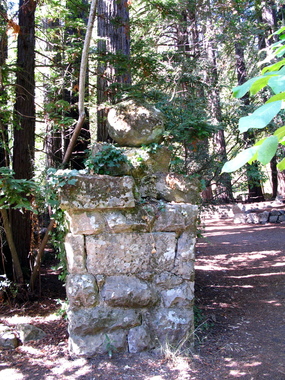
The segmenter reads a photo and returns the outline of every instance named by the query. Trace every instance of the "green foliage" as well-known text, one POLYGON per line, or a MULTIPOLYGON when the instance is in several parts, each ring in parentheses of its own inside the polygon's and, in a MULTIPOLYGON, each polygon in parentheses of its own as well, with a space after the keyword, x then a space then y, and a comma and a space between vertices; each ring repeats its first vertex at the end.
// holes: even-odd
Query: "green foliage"
MULTIPOLYGON (((242 98, 248 91, 252 96, 267 86, 270 88, 272 96, 266 103, 256 109, 251 115, 243 117, 239 120, 239 128, 240 132, 245 132, 251 129, 264 129, 285 106, 285 58, 278 62, 266 67, 262 68, 262 75, 251 79, 242 85, 235 88, 233 91, 235 97, 242 98)), ((275 155, 279 145, 285 145, 285 127, 281 127, 276 130, 274 134, 258 141, 253 147, 243 150, 233 159, 225 163, 221 172, 233 172, 240 168, 245 164, 257 161, 264 165, 268 164, 275 155)), ((279 57, 285 53, 284 39, 285 35, 283 35, 284 28, 282 28, 275 34, 281 34, 281 41, 271 46, 268 51, 269 58, 279 57)), ((281 171, 285 169, 285 157, 278 163, 277 168, 281 171)))
POLYGON ((31 198, 36 192, 38 188, 37 184, 32 180, 19 179, 15 179, 13 170, 6 167, 0 167, 0 208, 10 208, 24 210, 22 209, 30 210, 36 212, 35 208, 31 205, 31 198))
POLYGON ((111 144, 102 144, 102 145, 99 151, 93 155, 91 153, 85 162, 85 165, 89 172, 93 174, 98 174, 113 175, 114 168, 118 167, 123 164, 128 163, 128 158, 124 155, 122 150, 118 148, 111 144))

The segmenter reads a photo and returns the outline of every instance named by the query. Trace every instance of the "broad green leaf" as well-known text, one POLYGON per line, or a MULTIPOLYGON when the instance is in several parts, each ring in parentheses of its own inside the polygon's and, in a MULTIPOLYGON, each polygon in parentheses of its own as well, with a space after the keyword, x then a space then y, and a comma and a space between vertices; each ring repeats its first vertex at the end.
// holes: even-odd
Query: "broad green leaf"
POLYGON ((250 160, 255 154, 258 149, 258 147, 253 147, 246 149, 239 153, 237 155, 235 158, 225 163, 222 169, 222 173, 225 172, 232 172, 237 170, 240 168, 250 160))
POLYGON ((267 76, 263 76, 265 77, 261 77, 258 79, 251 85, 250 90, 250 94, 253 95, 254 95, 267 85, 271 77, 267 76))
POLYGON ((233 89, 233 93, 234 97, 238 98, 242 98, 250 89, 253 83, 257 80, 261 78, 262 77, 256 77, 247 81, 243 84, 234 88, 233 89))
POLYGON ((270 86, 275 94, 278 94, 284 91, 285 89, 285 75, 280 75, 278 76, 269 77, 271 78, 268 81, 268 86, 270 86))
POLYGON ((269 137, 265 139, 265 140, 258 149, 257 158, 263 165, 267 165, 271 160, 275 154, 278 146, 278 137, 276 136, 269 136, 269 137))
POLYGON ((272 97, 267 100, 265 104, 274 102, 278 100, 285 100, 285 92, 284 92, 277 94, 272 96, 272 97))
POLYGON ((285 158, 284 158, 281 160, 282 161, 277 164, 277 168, 281 171, 285 170, 285 158))
POLYGON ((285 65, 285 59, 282 59, 282 60, 269 66, 263 68, 261 72, 263 74, 274 71, 277 71, 285 65))
POLYGON ((283 137, 284 139, 285 133, 285 126, 279 128, 274 132, 274 136, 277 136, 278 140, 281 141, 282 141, 283 137))
POLYGON ((252 128, 261 129, 265 127, 278 113, 281 110, 282 106, 282 102, 281 100, 270 103, 266 104, 265 104, 255 110, 251 115, 244 117, 242 117, 239 121, 239 129, 241 133, 245 132, 249 129, 252 128))

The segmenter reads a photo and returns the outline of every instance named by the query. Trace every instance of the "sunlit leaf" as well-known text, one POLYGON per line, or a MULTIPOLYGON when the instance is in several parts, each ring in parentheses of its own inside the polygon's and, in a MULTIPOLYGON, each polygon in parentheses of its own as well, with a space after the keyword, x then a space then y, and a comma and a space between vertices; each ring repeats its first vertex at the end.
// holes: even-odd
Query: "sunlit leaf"
POLYGON ((282 161, 277 164, 277 168, 281 171, 285 170, 285 158, 283 158, 282 161))
POLYGON ((278 113, 281 110, 282 106, 282 102, 281 100, 270 103, 266 104, 265 104, 260 107, 254 111, 251 115, 244 117, 242 117, 239 121, 239 130, 243 133, 247 131, 251 128, 261 129, 265 127, 278 113))
POLYGON ((278 137, 276 136, 269 136, 269 137, 265 139, 265 140, 258 149, 257 158, 263 165, 267 165, 275 155, 278 145, 278 137))
POLYGON ((234 97, 239 98, 243 97, 250 89, 253 83, 261 77, 256 77, 249 80, 243 84, 234 88, 233 91, 233 93, 234 97))
POLYGON ((284 139, 285 133, 285 126, 279 128, 274 132, 274 136, 277 136, 278 140, 281 141, 282 141, 283 137, 284 139))
POLYGON ((278 94, 284 91, 285 89, 285 75, 280 75, 271 77, 270 78, 268 81, 268 86, 270 86, 274 93, 277 94, 278 94))
POLYGON ((235 158, 225 163, 222 169, 222 172, 232 172, 237 170, 240 168, 250 160, 255 154, 258 149, 258 147, 252 147, 247 149, 246 149, 239 153, 238 154, 235 158))
POLYGON ((274 95, 270 98, 267 100, 265 104, 271 103, 279 100, 285 100, 285 92, 281 92, 281 93, 274 95))

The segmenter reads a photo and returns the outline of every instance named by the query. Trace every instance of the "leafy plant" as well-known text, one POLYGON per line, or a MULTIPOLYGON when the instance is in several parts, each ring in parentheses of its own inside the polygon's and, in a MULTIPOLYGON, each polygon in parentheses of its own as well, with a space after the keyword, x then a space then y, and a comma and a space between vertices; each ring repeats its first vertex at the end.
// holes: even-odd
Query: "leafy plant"
POLYGON ((32 180, 20 179, 15 179, 13 170, 7 167, 0 167, 0 208, 9 209, 7 208, 32 210, 32 211, 36 212, 35 208, 32 206, 30 198, 34 195, 38 188, 37 184, 32 180))
MULTIPOLYGON (((263 68, 260 76, 252 78, 243 84, 233 89, 234 97, 241 98, 248 92, 252 95, 256 94, 267 86, 270 88, 273 94, 263 105, 259 107, 250 115, 243 117, 239 120, 239 131, 243 133, 251 129, 263 129, 270 123, 279 112, 285 108, 285 57, 276 62, 263 68)), ((261 164, 265 165, 269 163, 276 153, 279 144, 285 145, 285 125, 275 130, 274 134, 257 141, 255 145, 238 153, 236 157, 225 163, 221 172, 234 172, 247 163, 251 164, 255 161, 259 161, 261 164)), ((268 50, 268 57, 266 61, 284 56, 285 52, 284 37, 285 26, 273 34, 280 34, 280 41, 270 46, 268 50)), ((285 169, 285 157, 278 163, 277 168, 281 171, 285 169)))
POLYGON ((124 164, 128 163, 128 158, 124 155, 122 150, 118 148, 111 144, 102 144, 102 146, 98 152, 93 155, 91 153, 85 162, 86 167, 91 174, 101 174, 112 175, 114 172, 114 168, 118 167, 124 164))

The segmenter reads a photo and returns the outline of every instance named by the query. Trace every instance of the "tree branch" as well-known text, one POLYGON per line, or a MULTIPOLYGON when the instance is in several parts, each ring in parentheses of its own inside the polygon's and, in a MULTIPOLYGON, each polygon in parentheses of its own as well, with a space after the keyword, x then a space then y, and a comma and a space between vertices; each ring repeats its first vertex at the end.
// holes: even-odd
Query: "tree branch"
POLYGON ((63 159, 63 164, 64 166, 68 163, 72 153, 74 147, 84 122, 85 118, 84 104, 85 90, 86 75, 88 59, 88 55, 92 33, 93 28, 95 20, 98 0, 92 0, 89 15, 88 23, 85 37, 83 50, 81 60, 79 79, 79 98, 78 105, 79 117, 72 136, 63 159))

